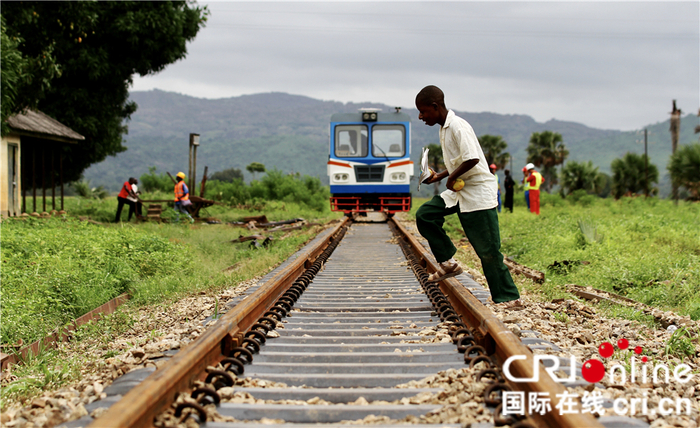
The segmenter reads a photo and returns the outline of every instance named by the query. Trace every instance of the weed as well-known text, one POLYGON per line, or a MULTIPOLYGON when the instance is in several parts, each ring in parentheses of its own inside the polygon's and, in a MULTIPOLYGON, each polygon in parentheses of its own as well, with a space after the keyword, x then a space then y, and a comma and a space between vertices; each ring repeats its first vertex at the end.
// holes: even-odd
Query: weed
POLYGON ((80 377, 80 372, 75 361, 61 358, 61 353, 55 350, 40 350, 38 355, 30 354, 21 360, 21 363, 13 367, 14 380, 7 382, 3 381, 3 386, 1 390, 2 404, 4 405, 9 401, 38 394, 43 390, 54 389, 80 377))
POLYGON ((586 221, 578 219, 577 223, 579 228, 580 234, 581 239, 579 239, 579 246, 584 247, 588 244, 596 243, 598 244, 602 244, 604 240, 604 235, 598 232, 598 228, 590 223, 586 221))
POLYGON ((554 312, 553 315, 556 321, 566 324, 567 324, 571 321, 566 313, 556 312, 554 312))
POLYGON ((695 355, 696 351, 694 343, 697 339, 693 340, 690 332, 685 327, 681 327, 674 331, 666 345, 664 351, 665 355, 670 356, 674 356, 683 360, 687 357, 691 357, 695 355))

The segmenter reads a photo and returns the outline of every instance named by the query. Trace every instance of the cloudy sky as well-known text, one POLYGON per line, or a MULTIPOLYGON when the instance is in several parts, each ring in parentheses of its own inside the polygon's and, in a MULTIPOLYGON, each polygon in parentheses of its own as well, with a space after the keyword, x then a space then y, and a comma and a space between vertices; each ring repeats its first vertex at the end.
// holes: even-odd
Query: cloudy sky
POLYGON ((529 115, 541 122, 554 118, 606 129, 632 130, 667 119, 674 98, 684 113, 696 113, 700 107, 700 1, 673 2, 631 1, 614 2, 560 1, 535 2, 471 1, 434 2, 430 1, 276 2, 216 2, 202 2, 212 11, 208 23, 188 47, 188 57, 153 76, 135 77, 132 90, 162 89, 203 98, 220 98, 265 92, 285 92, 325 100, 361 102, 368 101, 412 108, 416 92, 429 83, 443 88, 448 107, 463 111, 529 115))

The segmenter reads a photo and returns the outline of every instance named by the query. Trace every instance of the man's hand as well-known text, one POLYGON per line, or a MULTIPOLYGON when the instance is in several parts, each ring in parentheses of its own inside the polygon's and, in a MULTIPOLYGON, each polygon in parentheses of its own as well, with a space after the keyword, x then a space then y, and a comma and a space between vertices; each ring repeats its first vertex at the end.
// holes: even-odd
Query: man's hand
POLYGON ((440 181, 447 176, 448 176, 448 172, 446 170, 439 173, 435 173, 433 170, 433 173, 428 179, 423 182, 426 184, 431 184, 436 183, 440 181))

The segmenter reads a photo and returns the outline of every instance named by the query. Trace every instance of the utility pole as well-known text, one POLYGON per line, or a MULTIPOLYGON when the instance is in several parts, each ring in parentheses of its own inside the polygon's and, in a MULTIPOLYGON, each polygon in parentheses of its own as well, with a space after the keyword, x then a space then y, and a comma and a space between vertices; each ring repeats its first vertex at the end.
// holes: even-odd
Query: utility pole
POLYGON ((645 168, 645 198, 649 198, 648 176, 648 154, 647 149, 648 133, 646 127, 644 130, 644 138, 645 168))
POLYGON ((199 145, 199 134, 194 133, 190 133, 189 138, 189 177, 189 190, 191 195, 193 195, 195 191, 195 186, 196 182, 195 178, 196 174, 196 156, 197 148, 199 145))
MULTIPOLYGON (((671 114, 670 125, 670 129, 672 141, 672 154, 675 154, 677 149, 679 137, 680 129, 681 110, 677 108, 676 104, 676 100, 673 100, 673 108, 671 114)), ((674 200, 676 205, 678 204, 678 186, 676 183, 672 183, 672 196, 674 200)))

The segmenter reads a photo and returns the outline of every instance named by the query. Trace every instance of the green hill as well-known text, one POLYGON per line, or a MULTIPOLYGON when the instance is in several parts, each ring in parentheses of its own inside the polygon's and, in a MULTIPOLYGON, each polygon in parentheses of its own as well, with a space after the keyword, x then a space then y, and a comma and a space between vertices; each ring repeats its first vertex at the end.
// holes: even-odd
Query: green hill
MULTIPOLYGON (((326 165, 328 157, 329 120, 332 113, 353 112, 362 107, 380 108, 384 111, 393 111, 393 107, 376 103, 346 103, 318 100, 307 97, 282 93, 267 93, 213 100, 198 98, 157 90, 142 92, 132 92, 131 97, 139 106, 128 125, 129 132, 125 139, 128 150, 91 167, 84 174, 93 186, 101 185, 115 192, 129 175, 138 177, 155 165, 160 172, 187 172, 189 133, 200 133, 200 145, 197 152, 198 181, 206 165, 213 172, 233 167, 245 171, 245 166, 252 162, 261 162, 269 169, 276 168, 285 172, 298 172, 319 177, 327 184, 326 165)), ((609 172, 611 161, 629 151, 643 153, 642 135, 632 132, 594 129, 578 123, 553 120, 540 124, 527 115, 504 115, 486 112, 474 113, 455 111, 470 122, 478 135, 490 134, 503 136, 509 145, 508 150, 513 157, 513 167, 517 172, 525 163, 527 143, 532 132, 547 130, 561 133, 570 153, 569 160, 591 161, 603 171, 609 172)), ((671 149, 669 124, 667 120, 649 126, 649 152, 652 163, 657 164, 663 178, 671 149)), ((418 111, 412 106, 402 106, 412 119, 412 157, 415 163, 421 147, 438 141, 438 130, 427 126, 418 120, 418 111)), ((681 145, 695 142, 699 139, 692 132, 698 120, 693 114, 682 118, 681 145)), ((661 189, 663 194, 669 194, 667 178, 661 189)))

